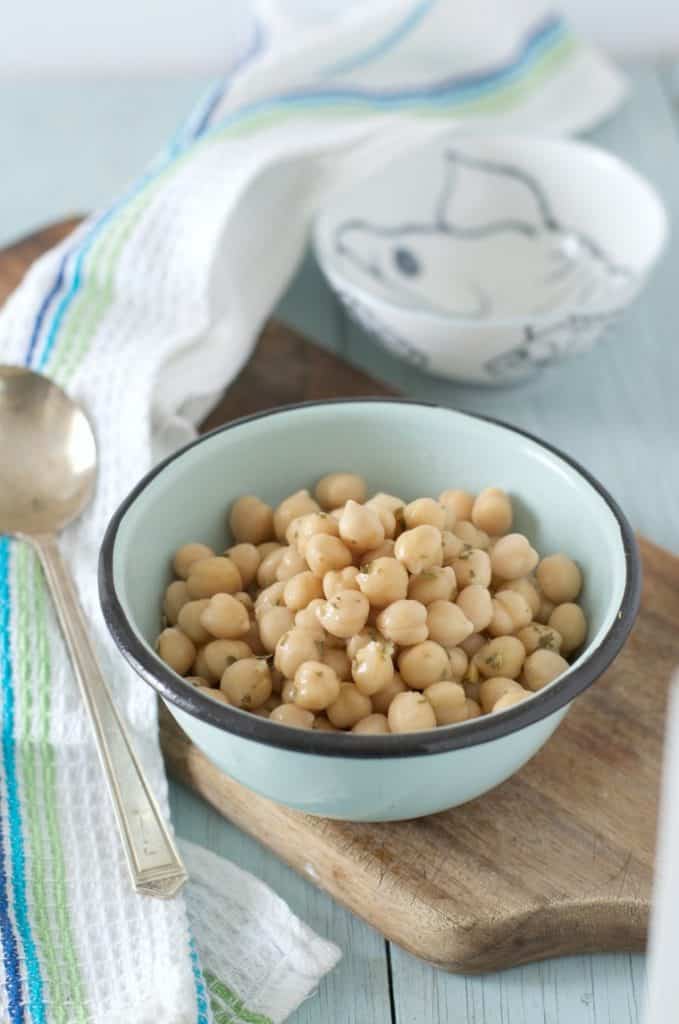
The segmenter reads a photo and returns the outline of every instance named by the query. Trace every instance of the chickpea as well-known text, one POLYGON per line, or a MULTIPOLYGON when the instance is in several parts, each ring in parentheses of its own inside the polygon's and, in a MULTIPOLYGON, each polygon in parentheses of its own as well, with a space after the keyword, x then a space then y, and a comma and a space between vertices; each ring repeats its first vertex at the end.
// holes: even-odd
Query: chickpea
POLYGON ((348 639, 346 645, 346 652, 349 658, 353 660, 361 648, 374 641, 380 641, 384 639, 376 628, 367 626, 364 630, 348 639))
POLYGON ((380 713, 373 713, 360 720, 352 727, 351 732, 358 734, 388 734, 390 731, 387 716, 380 713))
POLYGON ((394 558, 395 541, 391 539, 385 539, 380 545, 364 553, 360 556, 361 564, 365 566, 370 564, 379 558, 394 558))
POLYGON ((525 692, 520 684, 514 679, 506 677, 494 676, 483 681, 479 687, 479 698, 482 709, 485 713, 489 713, 500 698, 508 693, 514 692, 521 693, 525 692))
MULTIPOLYGON (((385 539, 380 547, 392 541, 398 531, 395 513, 386 507, 378 504, 379 505, 367 505, 375 511, 383 527, 385 539)), ((370 553, 366 552, 366 561, 370 553)))
POLYGON ((233 536, 237 543, 251 543, 255 545, 272 540, 274 536, 274 521, 272 508, 255 496, 247 495, 239 498, 232 504, 229 517, 229 525, 233 536))
POLYGON ((524 700, 531 695, 528 691, 524 690, 520 692, 513 692, 504 694, 494 705, 492 709, 492 713, 500 712, 524 700))
POLYGON ((319 714, 321 715, 316 715, 313 724, 313 729, 320 731, 333 732, 340 732, 329 720, 325 714, 319 714))
POLYGON ((200 676, 185 676, 183 680, 196 688, 212 689, 210 682, 206 679, 200 676))
POLYGON ((261 616, 258 623, 260 640, 265 650, 270 653, 274 652, 277 644, 283 635, 293 628, 294 622, 294 616, 291 610, 283 607, 276 607, 268 610, 261 616))
POLYGON ((466 721, 481 716, 481 709, 478 703, 474 699, 467 698, 465 703, 466 713, 466 721))
POLYGON ((525 627, 531 622, 533 617, 531 608, 526 599, 520 594, 514 591, 508 590, 503 590, 495 593, 495 602, 503 607, 509 616, 511 623, 511 627, 509 632, 514 632, 525 627))
POLYGON ((196 649, 192 641, 182 632, 177 628, 171 627, 163 630, 157 640, 157 648, 160 658, 174 670, 178 675, 186 675, 192 667, 196 654, 196 649))
POLYGON ((304 629, 306 631, 312 633, 317 640, 323 641, 325 637, 325 632, 319 621, 318 616, 319 609, 323 608, 325 603, 322 599, 313 599, 306 608, 299 611, 295 614, 295 627, 304 629))
POLYGON ((473 584, 488 588, 491 582, 491 561, 487 551, 471 548, 464 551, 460 557, 453 562, 453 567, 458 585, 461 589, 473 584))
POLYGON ((512 526, 513 514, 511 501, 508 495, 502 490, 498 488, 487 488, 479 493, 474 502, 470 518, 474 526, 492 536, 498 536, 508 533, 512 526))
POLYGON ((442 554, 444 566, 452 566, 453 562, 471 547, 449 530, 444 530, 441 535, 442 541, 442 554))
POLYGON ((430 640, 426 640, 403 651, 399 654, 398 661, 399 674, 404 682, 411 688, 422 690, 434 683, 446 679, 450 669, 449 657, 446 651, 441 645, 430 640))
POLYGON ((513 621, 509 611, 506 607, 495 599, 492 599, 492 617, 486 631, 493 637, 498 637, 507 635, 513 633, 513 621))
POLYGON ((448 650, 449 664, 449 670, 451 678, 455 681, 461 681, 466 674, 469 663, 468 657, 464 650, 460 647, 455 647, 448 650))
POLYGON ((562 638, 559 632, 552 627, 533 622, 517 632, 517 636, 524 646, 528 655, 539 649, 545 649, 554 651, 558 653, 561 651, 562 643, 562 638))
POLYGON ((304 556, 308 540, 313 536, 319 534, 325 534, 336 537, 340 535, 338 521, 325 513, 312 512, 292 520, 286 532, 286 538, 289 544, 296 548, 300 555, 304 556))
POLYGON ((214 685, 219 681, 220 675, 214 676, 210 671, 205 654, 207 645, 196 649, 196 656, 192 666, 192 676, 205 678, 210 686, 214 685))
POLYGON ((517 678, 523 665, 526 655, 525 649, 519 640, 512 636, 502 636, 491 640, 478 650, 474 656, 474 661, 483 677, 488 678, 500 675, 509 678, 517 678))
POLYGON ((495 545, 491 553, 491 562, 493 573, 504 580, 511 580, 523 577, 531 573, 537 564, 539 559, 538 553, 532 548, 526 537, 521 534, 513 533, 500 538, 495 545))
POLYGON ((374 508, 358 504, 352 500, 348 500, 339 523, 340 537, 350 551, 360 553, 367 551, 381 544, 385 538, 384 528, 380 519, 374 508))
POLYGON ((480 699, 480 688, 481 684, 479 681, 471 682, 463 679, 462 684, 467 698, 470 698, 479 703, 480 699))
POLYGON ((192 565, 198 561, 214 557, 214 551, 206 545, 198 543, 189 543, 179 548, 175 554, 173 561, 173 567, 176 575, 183 580, 187 579, 192 565))
POLYGON ((394 672, 391 682, 371 696, 373 711, 387 715, 390 703, 397 693, 405 692, 408 689, 398 673, 394 672))
POLYGON ((314 717, 313 713, 297 706, 293 704, 282 704, 271 712, 269 717, 270 721, 274 721, 287 726, 304 729, 310 729, 314 727, 314 717))
POLYGON ((502 585, 497 587, 498 590, 511 590, 520 594, 527 602, 531 609, 533 617, 535 617, 540 607, 540 595, 537 588, 532 580, 526 577, 522 577, 518 579, 509 581, 502 581, 502 585))
POLYGON ((439 681, 428 686, 424 691, 424 695, 431 705, 434 711, 436 722, 438 726, 453 724, 466 718, 466 697, 464 689, 459 683, 448 681, 439 681))
POLYGON ((429 638, 447 648, 456 647, 475 631, 471 621, 467 619, 461 608, 452 602, 442 601, 434 601, 427 608, 427 625, 429 638))
POLYGON ((430 498, 419 498, 406 505, 403 511, 403 516, 406 529, 410 530, 422 525, 430 525, 435 527, 439 530, 443 530, 446 522, 446 507, 430 498))
POLYGON ((408 585, 408 597, 423 604, 428 605, 437 600, 443 600, 448 601, 454 598, 457 588, 457 583, 454 570, 451 566, 431 568, 415 576, 410 577, 408 585))
POLYGON ((190 596, 185 581, 181 580, 175 580, 166 588, 163 605, 163 610, 165 618, 171 627, 177 624, 179 613, 184 605, 190 601, 190 596))
POLYGON ((345 649, 332 649, 324 650, 322 659, 324 663, 334 670, 337 676, 340 681, 351 681, 352 676, 351 665, 351 661, 345 649))
POLYGON ((467 655, 471 659, 477 652, 481 648, 486 644, 487 640, 481 633, 473 633, 458 645, 467 655))
POLYGON ((283 598, 287 607, 296 612, 306 607, 312 600, 322 598, 323 590, 321 580, 307 569, 287 580, 283 594, 283 598))
POLYGON ((339 520, 341 519, 344 509, 344 505, 342 505, 337 508, 333 509, 327 514, 331 517, 339 524, 339 520))
POLYGON ((329 600, 342 590, 354 589, 358 590, 360 589, 357 578, 360 570, 355 566, 348 566, 344 569, 340 570, 333 570, 325 574, 322 581, 322 589, 326 599, 329 600))
POLYGON ((249 645, 252 651, 253 655, 260 657, 267 653, 261 641, 258 624, 257 620, 250 620, 249 630, 240 638, 249 645))
POLYGON ((254 607, 255 618, 259 619, 263 613, 273 607, 283 606, 284 600, 284 596, 286 583, 281 581, 276 581, 261 591, 257 597, 254 607))
POLYGON ((207 679, 216 680, 220 679, 227 667, 235 661, 245 658, 251 658, 253 653, 248 644, 240 640, 219 639, 212 641, 205 646, 201 652, 204 658, 207 669, 207 679))
POLYGON ((340 682, 334 670, 324 663, 317 661, 308 661, 299 666, 295 674, 294 681, 295 694, 293 703, 310 711, 322 711, 339 698, 340 690, 340 682))
POLYGON ((296 692, 294 680, 286 680, 282 686, 280 695, 282 704, 287 704, 294 703, 296 692))
POLYGON ((237 661, 226 668, 221 679, 220 687, 234 706, 248 710, 252 710, 260 707, 268 700, 272 693, 271 681, 269 669, 265 660, 254 658, 244 658, 237 661))
POLYGON ((231 595, 219 593, 210 598, 200 612, 200 622, 206 631, 206 638, 215 637, 221 639, 236 639, 244 637, 248 633, 250 626, 250 621, 247 609, 231 595))
POLYGON ((470 522, 465 520, 461 520, 456 522, 452 529, 453 534, 465 543, 475 549, 487 550, 490 544, 490 538, 486 532, 479 529, 470 522))
POLYGON ((397 559, 402 562, 411 574, 416 575, 434 567, 438 567, 442 565, 443 556, 441 532, 431 525, 421 525, 405 532, 400 535, 395 544, 394 553, 397 559))
POLYGON ((565 672, 569 667, 568 662, 560 655, 553 651, 545 649, 538 649, 527 657, 523 666, 522 681, 525 687, 532 691, 537 691, 565 672))
POLYGON ((253 543, 241 543, 227 549, 226 554, 236 566, 240 573, 243 587, 249 587, 251 583, 255 580, 256 574, 261 561, 261 557, 260 553, 253 543))
POLYGON ((402 646, 408 646, 422 642, 428 637, 427 614, 427 608, 423 605, 416 601, 406 599, 397 601, 381 611, 377 618, 377 627, 384 637, 402 646))
POLYGON ((287 547, 283 549, 284 553, 276 568, 276 580, 286 582, 301 573, 308 571, 306 561, 298 552, 294 547, 287 547))
POLYGON ((372 713, 372 703, 368 696, 360 692, 353 683, 341 683, 339 695, 334 702, 330 704, 326 711, 329 721, 338 728, 344 729, 353 727, 360 720, 372 713))
POLYGON ((582 574, 577 564, 566 556, 562 554, 555 554, 542 559, 536 571, 537 580, 543 594, 556 605, 564 603, 574 602, 582 588, 582 574))
POLYGON ((279 541, 284 542, 288 527, 293 520, 309 513, 322 511, 316 501, 312 498, 307 489, 302 489, 283 500, 276 508, 273 515, 273 521, 275 536, 279 541))
POLYGON ((534 617, 536 621, 543 624, 547 624, 555 608, 555 604, 547 599, 544 595, 540 595, 540 604, 538 610, 535 614, 534 617))
POLYGON ((408 572, 396 558, 382 557, 371 562, 356 578, 361 591, 367 598, 372 606, 379 608, 383 608, 397 600, 404 599, 408 591, 408 572))
POLYGON ((212 699, 227 705, 233 706, 232 702, 224 692, 219 689, 213 688, 205 688, 200 687, 202 693, 208 696, 212 699))
POLYGON ((557 606, 549 617, 549 626, 554 630, 558 631, 562 639, 560 650, 567 655, 575 651, 584 643, 587 633, 587 623, 583 611, 577 604, 567 602, 557 606))
POLYGON ((283 686, 286 681, 285 676, 276 668, 270 666, 271 679, 272 683, 272 701, 275 697, 277 702, 281 701, 281 694, 283 686))
POLYGON ((292 679, 300 665, 304 663, 319 660, 323 652, 323 644, 315 634, 298 626, 294 627, 281 635, 277 642, 275 650, 274 665, 286 678, 292 679))
POLYGON ((180 610, 177 623, 180 629, 197 645, 206 643, 213 638, 201 621, 201 615, 210 603, 209 598, 187 602, 180 610))
POLYGON ((341 570, 351 565, 353 560, 350 550, 339 538, 318 533, 310 538, 306 546, 305 556, 309 569, 322 579, 330 571, 341 570))
POLYGON ((285 582, 285 580, 279 580, 277 574, 278 568, 282 561, 287 551, 292 550, 287 547, 279 546, 264 557, 261 562, 257 570, 256 578, 258 587, 266 589, 276 582, 285 582))
POLYGON ((264 542, 256 546, 260 557, 260 563, 272 552, 284 546, 277 541, 267 541, 269 542, 264 542))
POLYGON ((493 605, 491 596, 487 587, 477 584, 471 584, 463 589, 457 596, 456 604, 466 618, 472 624, 475 634, 487 628, 493 616, 493 605))
POLYGON ((189 574, 186 581, 188 592, 192 599, 208 598, 218 593, 225 593, 232 594, 243 589, 242 579, 238 568, 230 558, 222 557, 209 557, 193 562, 190 567, 189 574))
POLYGON ((249 615, 254 614, 254 601, 248 592, 236 592, 233 596, 245 607, 249 615))
POLYGON ((406 503, 399 497, 382 492, 377 492, 366 504, 370 507, 376 507, 380 506, 386 508, 394 514, 399 509, 403 509, 406 503))
POLYGON ((370 608, 367 597, 358 591, 352 590, 341 591, 320 607, 317 614, 320 623, 326 631, 334 637, 343 638, 349 638, 362 630, 366 623, 370 608))
POLYGON ((470 521, 474 502, 474 496, 468 492, 454 489, 444 491, 440 494, 438 500, 449 509, 454 517, 454 521, 461 520, 470 521))
POLYGON ((394 676, 394 668, 392 658, 393 648, 391 644, 377 641, 372 641, 359 649, 351 664, 351 675, 356 686, 361 693, 371 697, 390 684, 394 676))
POLYGON ((316 485, 315 494, 318 501, 324 509, 332 509, 345 504, 350 500, 360 504, 366 501, 367 489, 365 480, 357 474, 345 472, 335 472, 321 478, 316 485))
POLYGON ((395 695, 388 709, 388 723, 392 733, 401 733, 433 729, 436 725, 436 717, 432 705, 422 693, 410 690, 395 695))

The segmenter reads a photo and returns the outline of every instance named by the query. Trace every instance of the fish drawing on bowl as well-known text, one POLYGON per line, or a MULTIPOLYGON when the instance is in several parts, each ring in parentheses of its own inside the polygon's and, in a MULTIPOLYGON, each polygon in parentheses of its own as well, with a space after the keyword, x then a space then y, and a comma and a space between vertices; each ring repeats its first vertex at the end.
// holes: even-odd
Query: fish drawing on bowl
POLYGON ((384 200, 367 216, 358 209, 361 185, 354 206, 346 199, 340 213, 322 216, 315 245, 323 269, 345 302, 387 343, 386 334, 406 339, 401 354, 418 353, 412 361, 447 376, 493 382, 523 377, 570 354, 588 349, 638 292, 664 237, 664 211, 647 185, 617 160, 580 143, 539 140, 476 140, 442 145, 435 154, 439 172, 432 174, 432 154, 410 158, 410 173, 399 175, 400 161, 383 171, 382 195, 387 194, 387 173, 394 178, 386 217, 384 200), (620 204, 631 202, 630 188, 641 190, 657 216, 643 249, 644 267, 629 245, 619 245, 621 210, 617 205, 601 214, 614 195, 620 204), (417 175, 417 159, 429 161, 428 174, 417 175), (604 173, 609 186, 593 180, 604 173), (418 196, 418 180, 427 192, 418 196))

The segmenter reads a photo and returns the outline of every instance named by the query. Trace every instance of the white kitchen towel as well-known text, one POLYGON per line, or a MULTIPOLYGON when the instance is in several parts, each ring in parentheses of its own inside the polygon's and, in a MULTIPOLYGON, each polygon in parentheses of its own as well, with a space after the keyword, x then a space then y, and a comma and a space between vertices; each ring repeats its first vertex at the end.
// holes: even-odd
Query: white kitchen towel
MULTIPOLYGON (((347 5, 329 26, 328 19, 300 20, 300 4, 265 4, 243 53, 142 176, 35 265, 0 316, 0 362, 27 365, 50 375, 84 405, 96 427, 101 471, 94 502, 62 538, 63 551, 73 569, 104 671, 132 728, 153 787, 167 813, 167 788, 157 741, 155 695, 123 664, 107 634, 98 604, 96 581, 97 549, 110 514, 155 458, 191 436, 201 415, 247 359, 259 330, 300 260, 312 214, 336 189, 435 132, 492 127, 562 133, 583 129, 614 108, 624 92, 619 74, 538 0, 385 0, 347 5)), ((85 716, 37 562, 26 546, 3 537, 0 541, 0 661, 2 668, 0 769, 0 1017, 14 1024, 57 1021, 66 1024, 181 1024, 211 1020, 206 976, 215 1001, 214 1020, 280 1021, 316 984, 337 953, 301 927, 269 892, 226 865, 214 885, 215 861, 206 854, 188 854, 194 880, 186 895, 166 903, 132 894, 85 716)))

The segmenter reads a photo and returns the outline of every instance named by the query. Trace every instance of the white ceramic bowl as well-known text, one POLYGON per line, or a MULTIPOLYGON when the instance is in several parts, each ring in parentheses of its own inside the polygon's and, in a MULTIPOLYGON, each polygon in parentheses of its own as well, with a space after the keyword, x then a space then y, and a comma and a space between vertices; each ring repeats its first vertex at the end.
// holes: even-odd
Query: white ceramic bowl
POLYGON ((120 649, 141 676, 156 689, 189 737, 227 774, 260 794, 310 813, 357 820, 403 819, 428 814, 474 798, 509 777, 543 745, 561 720, 574 697, 598 677, 623 644, 636 614, 639 596, 639 559, 631 529, 610 496, 583 470, 560 453, 517 430, 481 418, 418 403, 366 399, 301 405, 236 421, 196 441, 154 468, 125 500, 111 522, 101 550, 100 591, 105 619, 120 649), (292 729, 214 701, 177 676, 156 654, 153 641, 160 629, 161 601, 173 552, 184 542, 198 538, 222 550, 226 545, 226 508, 240 493, 256 493, 271 503, 338 468, 350 468, 365 475, 371 491, 386 490, 407 500, 454 486, 476 491, 492 482, 513 495, 517 528, 528 533, 542 553, 564 549, 582 564, 585 582, 582 600, 590 624, 587 644, 566 673, 529 699, 505 711, 457 725, 406 735, 367 736, 292 729))
POLYGON ((455 379, 500 385, 532 375, 538 369, 591 346, 638 294, 664 245, 668 220, 657 194, 638 174, 614 156, 580 142, 506 136, 493 138, 447 137, 389 164, 377 175, 355 185, 318 218, 314 232, 315 253, 326 276, 351 313, 391 351, 426 371, 455 379))

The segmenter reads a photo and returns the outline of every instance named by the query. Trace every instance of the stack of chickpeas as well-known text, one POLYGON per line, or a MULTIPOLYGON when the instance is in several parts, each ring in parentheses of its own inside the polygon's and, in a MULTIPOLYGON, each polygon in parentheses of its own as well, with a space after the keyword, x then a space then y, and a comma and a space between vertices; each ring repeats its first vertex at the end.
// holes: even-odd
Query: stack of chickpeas
POLYGON ((382 492, 368 498, 365 481, 354 473, 336 472, 319 479, 313 494, 303 489, 285 498, 275 509, 254 496, 242 496, 230 507, 229 524, 234 544, 219 555, 202 543, 187 543, 173 556, 175 579, 166 590, 163 607, 166 626, 156 641, 160 657, 189 683, 215 699, 287 726, 364 734, 403 733, 454 724, 511 707, 557 678, 586 639, 587 622, 577 600, 583 583, 576 562, 560 553, 541 558, 526 536, 512 531, 513 511, 509 495, 495 487, 475 495, 455 489, 409 502, 382 492))

